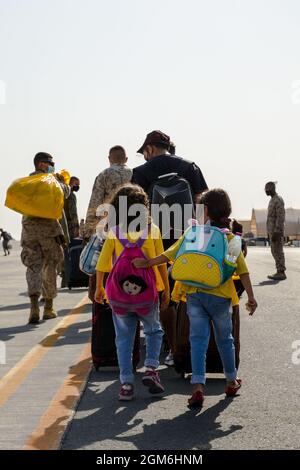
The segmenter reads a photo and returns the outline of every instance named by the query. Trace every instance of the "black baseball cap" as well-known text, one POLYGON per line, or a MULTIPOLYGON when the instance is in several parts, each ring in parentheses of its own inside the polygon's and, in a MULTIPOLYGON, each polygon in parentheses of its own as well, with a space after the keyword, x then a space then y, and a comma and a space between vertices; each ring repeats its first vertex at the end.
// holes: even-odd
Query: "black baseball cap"
POLYGON ((171 142, 170 137, 162 132, 158 130, 153 131, 146 135, 147 136, 143 144, 137 152, 143 154, 143 151, 147 145, 152 145, 161 146, 169 150, 169 149, 171 142))
POLYGON ((47 163, 51 166, 54 166, 55 164, 53 160, 53 157, 48 153, 44 152, 40 152, 36 154, 34 158, 34 165, 36 166, 39 162, 47 163))

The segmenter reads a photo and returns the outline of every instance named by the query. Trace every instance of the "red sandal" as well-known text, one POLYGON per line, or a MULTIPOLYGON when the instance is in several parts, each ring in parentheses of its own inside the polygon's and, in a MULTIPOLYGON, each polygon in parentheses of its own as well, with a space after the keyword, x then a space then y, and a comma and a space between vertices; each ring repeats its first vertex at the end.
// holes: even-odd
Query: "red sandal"
POLYGON ((204 394, 199 390, 195 392, 194 392, 192 396, 188 401, 188 407, 189 409, 202 408, 204 400, 204 394))
POLYGON ((232 397, 236 396, 237 392, 239 391, 242 386, 242 380, 240 379, 236 379, 236 381, 238 384, 238 386, 237 387, 227 386, 225 389, 225 393, 227 396, 228 397, 232 397))

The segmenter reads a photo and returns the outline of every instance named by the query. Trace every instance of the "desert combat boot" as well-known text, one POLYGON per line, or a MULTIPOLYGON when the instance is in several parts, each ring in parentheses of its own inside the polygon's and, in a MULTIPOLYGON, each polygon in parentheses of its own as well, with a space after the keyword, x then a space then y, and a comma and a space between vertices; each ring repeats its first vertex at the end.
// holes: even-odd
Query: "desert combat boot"
POLYGON ((53 319, 57 317, 57 313, 55 311, 53 307, 53 299, 45 299, 45 303, 43 316, 43 320, 53 319))
POLYGON ((30 314, 28 322, 28 324, 38 324, 40 319, 39 302, 38 303, 39 296, 35 295, 31 296, 30 295, 31 307, 30 314))

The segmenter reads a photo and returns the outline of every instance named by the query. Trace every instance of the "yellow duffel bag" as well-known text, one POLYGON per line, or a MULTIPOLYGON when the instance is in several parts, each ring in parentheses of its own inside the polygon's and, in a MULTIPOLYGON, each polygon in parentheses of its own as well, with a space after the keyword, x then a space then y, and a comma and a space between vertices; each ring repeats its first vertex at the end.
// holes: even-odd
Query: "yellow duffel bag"
POLYGON ((64 196, 62 188, 56 178, 51 174, 45 174, 43 173, 21 178, 14 181, 10 186, 7 191, 5 206, 15 211, 27 216, 51 219, 60 219, 62 216, 62 212, 64 204, 64 196))

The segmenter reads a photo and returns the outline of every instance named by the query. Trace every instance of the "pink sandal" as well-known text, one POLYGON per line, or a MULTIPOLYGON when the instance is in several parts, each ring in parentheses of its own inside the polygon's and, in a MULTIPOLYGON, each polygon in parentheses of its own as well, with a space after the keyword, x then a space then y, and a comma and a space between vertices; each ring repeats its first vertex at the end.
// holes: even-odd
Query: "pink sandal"
POLYGON ((119 398, 120 401, 129 401, 133 400, 134 396, 134 388, 132 384, 123 384, 121 387, 118 398, 119 398))

